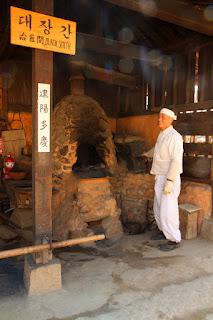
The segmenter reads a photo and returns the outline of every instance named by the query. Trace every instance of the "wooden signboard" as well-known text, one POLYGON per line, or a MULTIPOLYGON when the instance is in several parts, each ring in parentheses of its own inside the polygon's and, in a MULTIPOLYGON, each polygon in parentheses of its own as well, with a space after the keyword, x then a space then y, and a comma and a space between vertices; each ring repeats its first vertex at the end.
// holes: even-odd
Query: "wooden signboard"
POLYGON ((10 6, 11 16, 10 20, 11 28, 11 43, 17 45, 52 51, 74 55, 76 50, 76 22, 71 21, 58 18, 19 8, 10 6))
POLYGON ((38 152, 50 152, 50 84, 38 83, 38 135, 38 152))

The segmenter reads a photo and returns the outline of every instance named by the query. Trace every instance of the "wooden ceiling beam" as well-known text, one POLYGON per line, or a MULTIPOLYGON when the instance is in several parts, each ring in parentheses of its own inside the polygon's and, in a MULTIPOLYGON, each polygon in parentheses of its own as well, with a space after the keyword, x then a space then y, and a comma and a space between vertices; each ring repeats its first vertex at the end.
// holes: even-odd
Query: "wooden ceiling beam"
POLYGON ((143 47, 139 46, 129 43, 127 44, 123 42, 111 39, 78 32, 77 35, 77 50, 89 50, 97 52, 97 53, 101 53, 123 57, 131 59, 143 60, 147 60, 147 57, 143 56, 142 51, 143 53, 143 47))
POLYGON ((74 76, 74 77, 81 74, 82 75, 86 78, 101 81, 107 83, 111 85, 116 85, 131 88, 136 88, 136 77, 130 76, 117 71, 111 70, 107 70, 103 68, 87 63, 83 61, 72 61, 71 64, 71 77, 74 76))
POLYGON ((213 34, 212 22, 205 19, 204 14, 204 10, 196 7, 189 3, 184 2, 176 0, 158 0, 154 2, 134 0, 105 0, 105 1, 118 6, 144 14, 149 16, 154 17, 167 22, 178 25, 183 27, 194 31, 212 36, 213 34), (154 5, 150 5, 151 2, 154 5))
POLYGON ((202 47, 212 43, 213 45, 213 39, 204 36, 200 34, 196 34, 190 37, 180 39, 180 36, 179 38, 175 38, 173 41, 163 48, 164 53, 177 52, 175 53, 180 52, 185 53, 191 50, 198 49, 202 47))

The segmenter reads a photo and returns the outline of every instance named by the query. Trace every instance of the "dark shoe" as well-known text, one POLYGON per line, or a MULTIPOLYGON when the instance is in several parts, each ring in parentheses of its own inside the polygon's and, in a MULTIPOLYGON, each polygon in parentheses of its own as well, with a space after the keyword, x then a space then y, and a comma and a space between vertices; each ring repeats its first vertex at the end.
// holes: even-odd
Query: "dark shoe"
POLYGON ((163 232, 156 234, 151 237, 151 240, 165 240, 166 238, 164 234, 163 233, 163 232))
POLYGON ((161 244, 159 247, 160 250, 163 251, 170 251, 176 249, 180 247, 180 242, 178 243, 170 241, 167 241, 169 242, 165 244, 161 244))

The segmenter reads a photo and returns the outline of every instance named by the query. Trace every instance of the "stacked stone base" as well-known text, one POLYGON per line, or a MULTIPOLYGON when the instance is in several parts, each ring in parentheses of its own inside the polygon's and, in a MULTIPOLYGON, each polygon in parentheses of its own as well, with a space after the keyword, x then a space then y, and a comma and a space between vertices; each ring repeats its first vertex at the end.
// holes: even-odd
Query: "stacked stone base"
POLYGON ((93 221, 100 221, 101 226, 105 234, 108 239, 116 238, 120 238, 123 234, 122 227, 120 220, 121 211, 118 207, 115 199, 111 191, 109 179, 106 177, 104 178, 81 179, 78 184, 77 203, 79 209, 79 213, 82 220, 86 224, 93 221))
POLYGON ((43 264, 36 264, 33 260, 32 256, 28 256, 25 258, 24 273, 24 282, 28 295, 39 295, 47 293, 61 289, 62 285, 61 276, 61 265, 59 260, 54 258, 52 261, 47 264, 41 265, 43 264))
MULTIPOLYGON (((91 235, 95 233, 105 233, 107 238, 118 238, 123 234, 122 227, 129 233, 138 233, 155 228, 156 226, 152 208, 154 195, 154 177, 148 174, 142 173, 131 173, 126 168, 119 165, 116 176, 109 178, 100 178, 80 179, 76 175, 72 174, 67 175, 63 180, 59 186, 59 190, 53 191, 53 239, 57 241, 73 238, 91 235)), ((197 217, 197 234, 199 235, 202 228, 202 236, 207 238, 212 237, 211 224, 208 219, 211 215, 212 209, 212 191, 210 185, 192 182, 185 180, 182 182, 181 193, 179 199, 179 204, 189 203, 195 205, 200 208, 197 217)), ((31 242, 33 239, 32 227, 33 223, 32 214, 32 208, 26 208, 21 208, 17 206, 10 219, 19 226, 24 238, 31 242)))
POLYGON ((122 171, 124 172, 119 172, 119 176, 111 178, 111 183, 113 192, 118 204, 121 209, 122 213, 122 221, 125 231, 130 234, 134 234, 141 233, 148 229, 156 228, 155 218, 154 220, 153 212, 154 184, 154 177, 148 174, 138 173, 140 174, 131 173, 127 171, 122 171))
MULTIPOLYGON (((91 222, 96 222, 99 226, 99 231, 105 234, 107 239, 119 239, 123 234, 122 225, 120 219, 121 211, 117 204, 114 196, 112 193, 109 180, 106 176, 105 178, 101 178, 79 179, 76 183, 76 188, 71 191, 68 186, 66 190, 64 188, 59 192, 54 195, 53 204, 54 211, 53 232, 53 238, 58 241, 70 238, 75 238, 85 236, 92 235, 94 231, 91 227, 91 222)), ((72 181, 71 181, 66 185, 72 185, 72 181)))

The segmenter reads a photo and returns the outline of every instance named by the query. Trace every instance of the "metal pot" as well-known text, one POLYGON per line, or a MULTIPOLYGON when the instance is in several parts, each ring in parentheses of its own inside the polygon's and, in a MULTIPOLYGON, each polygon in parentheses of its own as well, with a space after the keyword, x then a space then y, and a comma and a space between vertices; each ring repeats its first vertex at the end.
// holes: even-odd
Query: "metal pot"
POLYGON ((202 157, 184 157, 183 166, 184 164, 184 170, 183 168, 184 176, 186 176, 196 178, 201 178, 205 179, 210 177, 211 165, 211 160, 210 158, 202 157))

